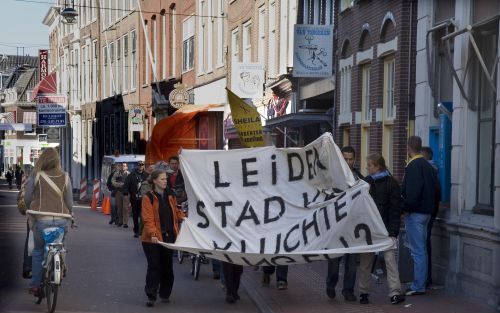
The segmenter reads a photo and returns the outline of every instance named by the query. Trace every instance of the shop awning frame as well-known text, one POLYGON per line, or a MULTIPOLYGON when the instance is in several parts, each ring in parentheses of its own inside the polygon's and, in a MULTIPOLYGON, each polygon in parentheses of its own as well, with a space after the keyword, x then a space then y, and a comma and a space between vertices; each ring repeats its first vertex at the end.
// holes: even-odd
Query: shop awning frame
POLYGON ((330 113, 312 113, 299 112, 295 113, 286 114, 281 116, 266 120, 266 127, 300 127, 312 124, 315 124, 324 122, 329 124, 333 129, 333 115, 330 113))

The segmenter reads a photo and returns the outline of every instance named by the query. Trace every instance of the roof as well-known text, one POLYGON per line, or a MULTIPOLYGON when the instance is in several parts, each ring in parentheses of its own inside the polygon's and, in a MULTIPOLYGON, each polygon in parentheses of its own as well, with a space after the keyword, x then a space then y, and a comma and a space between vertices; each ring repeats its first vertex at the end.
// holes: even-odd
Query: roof
POLYGON ((7 72, 9 73, 15 70, 19 66, 38 67, 39 62, 38 57, 32 56, 7 55, 0 55, 0 72, 7 72))

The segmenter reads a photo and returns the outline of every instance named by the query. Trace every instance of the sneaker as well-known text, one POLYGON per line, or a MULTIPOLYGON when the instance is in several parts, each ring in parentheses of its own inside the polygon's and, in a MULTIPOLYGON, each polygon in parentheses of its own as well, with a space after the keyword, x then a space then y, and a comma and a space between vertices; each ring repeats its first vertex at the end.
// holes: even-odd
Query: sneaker
POLYGON ((128 228, 128 224, 123 224, 123 228, 128 228))
POLYGON ((423 295, 425 294, 425 291, 417 291, 413 290, 410 288, 408 288, 405 293, 406 296, 410 296, 423 295))
POLYGON ((342 295, 343 295, 345 300, 349 302, 353 302, 357 300, 356 296, 351 292, 349 291, 342 291, 342 295))
POLYGON ((277 281, 277 289, 280 290, 286 290, 287 288, 287 284, 288 286, 287 282, 283 281, 279 281, 278 283, 277 281))
POLYGON ((236 300, 233 295, 229 294, 227 295, 226 296, 226 302, 231 304, 235 303, 236 300))
POLYGON ((360 304, 369 304, 368 294, 360 294, 360 304))
POLYGON ((326 294, 327 292, 327 295, 330 299, 334 299, 336 297, 336 293, 334 288, 331 288, 327 287, 326 294))
POLYGON ((269 286, 270 282, 270 275, 266 273, 263 273, 261 281, 262 286, 267 287, 269 286))
POLYGON ((153 307, 156 301, 156 299, 151 297, 148 297, 148 301, 146 302, 146 306, 149 307, 153 307))
POLYGON ((405 297, 402 295, 395 295, 390 298, 391 304, 397 304, 405 301, 405 297))

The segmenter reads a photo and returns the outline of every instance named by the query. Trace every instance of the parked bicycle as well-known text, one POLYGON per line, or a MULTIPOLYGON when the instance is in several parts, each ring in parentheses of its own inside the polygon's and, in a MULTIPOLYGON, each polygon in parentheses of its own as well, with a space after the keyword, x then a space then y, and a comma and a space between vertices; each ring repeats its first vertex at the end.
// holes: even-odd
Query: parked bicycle
MULTIPOLYGON (((44 298, 46 298, 47 306, 47 313, 54 313, 57 304, 59 287, 60 287, 63 279, 66 275, 67 268, 65 260, 66 252, 63 241, 64 237, 64 227, 50 227, 43 230, 44 239, 46 243, 45 252, 45 256, 43 264, 44 268, 44 274, 40 292, 36 303, 40 304, 44 298)), ((71 228, 76 228, 72 220, 71 228)))

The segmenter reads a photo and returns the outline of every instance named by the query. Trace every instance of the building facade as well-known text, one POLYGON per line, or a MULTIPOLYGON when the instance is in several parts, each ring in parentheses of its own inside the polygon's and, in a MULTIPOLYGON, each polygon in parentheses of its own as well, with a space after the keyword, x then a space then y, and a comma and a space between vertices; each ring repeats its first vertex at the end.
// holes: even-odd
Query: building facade
POLYGON ((500 187, 500 124, 498 120, 500 109, 500 99, 497 61, 499 57, 499 23, 500 5, 496 0, 450 1, 419 1, 418 19, 415 112, 416 118, 415 133, 423 138, 425 144, 433 146, 443 190, 442 197, 446 205, 440 212, 439 222, 434 228, 432 240, 435 247, 439 247, 433 255, 435 279, 445 284, 446 289, 451 293, 480 299, 493 307, 498 307, 500 303, 500 187))
POLYGON ((336 87, 338 91, 336 95, 336 140, 339 146, 351 145, 358 151, 356 160, 362 172, 366 174, 365 158, 370 153, 379 152, 383 155, 390 170, 398 180, 402 179, 407 158, 406 145, 408 135, 413 133, 414 107, 416 20, 418 1, 408 0, 406 1, 385 1, 381 3, 377 1, 337 1, 338 18, 336 18, 337 28, 337 58, 336 87))

